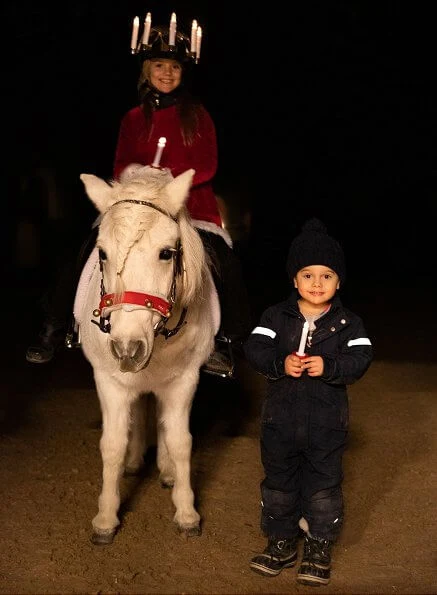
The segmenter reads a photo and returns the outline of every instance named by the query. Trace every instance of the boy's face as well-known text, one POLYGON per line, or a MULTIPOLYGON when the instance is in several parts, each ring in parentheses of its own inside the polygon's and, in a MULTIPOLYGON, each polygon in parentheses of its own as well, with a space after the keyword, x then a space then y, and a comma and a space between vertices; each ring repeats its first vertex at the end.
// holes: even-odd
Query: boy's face
POLYGON ((320 305, 331 300, 339 288, 340 284, 338 275, 331 269, 323 265, 311 265, 300 269, 294 278, 294 285, 303 299, 315 305, 320 305))

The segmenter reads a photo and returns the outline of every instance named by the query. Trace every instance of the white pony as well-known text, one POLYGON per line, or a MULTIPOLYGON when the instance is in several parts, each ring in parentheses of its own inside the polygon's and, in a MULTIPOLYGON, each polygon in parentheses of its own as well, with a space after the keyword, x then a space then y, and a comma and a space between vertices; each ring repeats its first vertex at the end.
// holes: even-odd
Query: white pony
POLYGON ((92 521, 93 529, 92 541, 96 544, 110 544, 119 524, 120 489, 119 485, 123 472, 135 472, 140 469, 147 446, 146 425, 147 394, 154 393, 156 401, 156 427, 157 461, 161 484, 172 489, 172 500, 175 507, 174 521, 179 531, 189 535, 200 535, 200 517, 194 506, 194 495, 191 485, 191 463, 192 437, 189 430, 189 419, 192 403, 199 381, 199 371, 213 350, 217 324, 210 299, 214 292, 206 254, 200 238, 184 206, 195 170, 189 170, 175 178, 166 170, 151 167, 130 166, 118 182, 108 183, 94 175, 84 174, 80 176, 89 197, 100 213, 100 225, 95 251, 97 266, 91 268, 78 322, 83 353, 92 366, 101 409, 103 426, 100 447, 103 465, 103 481, 98 503, 98 513, 92 521))

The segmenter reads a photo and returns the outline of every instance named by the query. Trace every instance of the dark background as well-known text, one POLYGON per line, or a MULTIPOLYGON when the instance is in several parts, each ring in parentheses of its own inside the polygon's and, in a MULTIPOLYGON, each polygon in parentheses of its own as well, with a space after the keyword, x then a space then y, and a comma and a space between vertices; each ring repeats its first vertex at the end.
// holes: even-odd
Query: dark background
POLYGON ((79 176, 83 171, 110 178, 118 128, 122 114, 136 103, 137 62, 130 52, 132 18, 152 12, 152 24, 167 23, 173 10, 177 13, 178 27, 189 33, 193 17, 203 26, 202 58, 196 70, 195 87, 216 122, 220 154, 216 190, 227 204, 248 284, 258 296, 258 306, 281 297, 287 284, 284 265, 289 242, 308 216, 320 216, 346 249, 349 287, 393 285, 421 288, 424 279, 433 271, 435 250, 436 136, 434 78, 436 56, 431 14, 419 6, 402 8, 395 2, 370 3, 365 2, 295 3, 283 8, 267 4, 256 11, 250 4, 189 2, 82 2, 53 5, 45 2, 3 3, 2 16, 4 49, 2 71, 3 123, 3 159, 7 184, 3 185, 3 234, 9 271, 23 286, 33 278, 48 279, 67 251, 76 252, 96 213, 82 191, 79 176), (47 179, 54 181, 54 201, 47 198, 47 179))

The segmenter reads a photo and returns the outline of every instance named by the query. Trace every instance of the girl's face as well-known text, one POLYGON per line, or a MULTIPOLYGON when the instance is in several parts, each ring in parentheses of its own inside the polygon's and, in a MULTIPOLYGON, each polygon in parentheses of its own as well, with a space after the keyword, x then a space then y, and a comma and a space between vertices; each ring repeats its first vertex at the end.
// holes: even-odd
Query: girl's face
POLYGON ((162 58, 151 60, 150 67, 150 75, 149 79, 151 84, 161 93, 169 93, 176 89, 180 85, 182 76, 182 66, 177 60, 162 58))
POLYGON ((294 279, 294 285, 298 290, 301 297, 308 302, 314 305, 322 305, 331 300, 335 294, 340 285, 338 276, 331 268, 321 265, 311 265, 299 270, 294 279))

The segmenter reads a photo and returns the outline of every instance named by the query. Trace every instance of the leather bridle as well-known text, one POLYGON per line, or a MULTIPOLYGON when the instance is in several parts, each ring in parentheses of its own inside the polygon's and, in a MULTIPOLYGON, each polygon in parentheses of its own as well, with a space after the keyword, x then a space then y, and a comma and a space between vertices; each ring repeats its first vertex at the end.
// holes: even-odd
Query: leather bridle
MULTIPOLYGON (((167 299, 152 292, 125 291, 120 294, 106 293, 103 275, 103 263, 99 253, 99 264, 101 275, 99 307, 93 310, 93 317, 99 317, 99 321, 92 320, 91 322, 99 326, 100 330, 105 333, 110 333, 111 329, 110 317, 111 312, 124 306, 136 306, 130 310, 142 308, 156 312, 160 315, 160 320, 154 325, 155 336, 161 334, 167 339, 175 335, 185 323, 187 308, 182 309, 178 323, 174 328, 168 329, 166 325, 172 314, 172 310, 176 300, 176 294, 177 278, 183 276, 182 247, 180 240, 178 240, 175 248, 171 249, 173 260, 173 277, 167 299)), ((125 199, 115 203, 110 208, 121 203, 139 204, 156 210, 168 217, 178 224, 178 219, 160 207, 148 201, 129 199, 125 199)))

